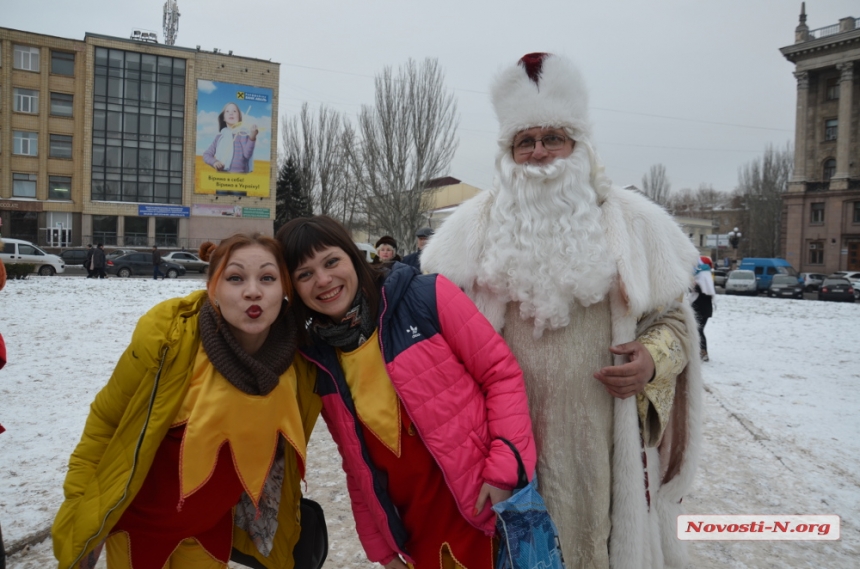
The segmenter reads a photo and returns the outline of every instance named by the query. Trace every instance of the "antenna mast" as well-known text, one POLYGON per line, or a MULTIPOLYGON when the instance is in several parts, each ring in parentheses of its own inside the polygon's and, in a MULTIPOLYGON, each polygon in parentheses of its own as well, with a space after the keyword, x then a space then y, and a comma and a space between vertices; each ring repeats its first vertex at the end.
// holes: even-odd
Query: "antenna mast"
POLYGON ((164 43, 171 46, 175 45, 176 37, 178 30, 178 22, 180 15, 176 0, 166 0, 164 7, 163 25, 164 39, 164 43))

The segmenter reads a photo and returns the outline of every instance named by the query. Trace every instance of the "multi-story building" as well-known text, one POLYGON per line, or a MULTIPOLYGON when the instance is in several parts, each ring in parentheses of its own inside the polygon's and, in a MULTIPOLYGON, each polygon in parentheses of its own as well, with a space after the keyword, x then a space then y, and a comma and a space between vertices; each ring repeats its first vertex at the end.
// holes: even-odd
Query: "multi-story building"
POLYGON ((783 251, 786 259, 800 271, 826 273, 838 270, 860 270, 860 125, 860 83, 856 78, 860 60, 860 20, 853 17, 842 18, 839 23, 810 31, 806 23, 806 15, 803 7, 794 44, 780 49, 781 53, 796 66, 797 104, 794 169, 788 190, 783 199, 783 251))
POLYGON ((133 34, 134 40, 87 33, 83 42, 0 27, 0 235, 30 240, 52 248, 101 242, 108 246, 140 246, 159 245, 194 248, 205 240, 217 240, 237 232, 273 233, 276 146, 279 64, 258 59, 157 44, 153 34, 133 34))

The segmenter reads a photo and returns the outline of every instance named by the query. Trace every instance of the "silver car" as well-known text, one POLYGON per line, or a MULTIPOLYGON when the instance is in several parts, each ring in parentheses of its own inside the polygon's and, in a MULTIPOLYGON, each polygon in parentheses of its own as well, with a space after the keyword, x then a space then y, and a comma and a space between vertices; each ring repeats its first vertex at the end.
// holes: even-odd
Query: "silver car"
POLYGON ((730 273, 725 285, 725 294, 737 294, 756 295, 758 294, 756 281, 754 272, 749 270, 735 270, 730 273))
POLYGON ((209 263, 201 259, 192 253, 183 251, 174 251, 169 253, 162 255, 162 260, 176 263, 185 267, 188 272, 198 272, 204 274, 208 273, 209 263))

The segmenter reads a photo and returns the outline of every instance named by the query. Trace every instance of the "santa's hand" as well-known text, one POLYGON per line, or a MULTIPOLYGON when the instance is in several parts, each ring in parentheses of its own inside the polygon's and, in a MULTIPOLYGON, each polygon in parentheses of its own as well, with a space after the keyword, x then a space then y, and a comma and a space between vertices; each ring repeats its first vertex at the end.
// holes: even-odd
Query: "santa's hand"
POLYGON ((393 560, 388 563, 384 564, 385 569, 409 569, 408 567, 399 557, 395 557, 393 560))
POLYGON ((605 367, 594 374, 595 378, 603 383, 607 390, 612 396, 624 399, 642 392, 649 381, 653 378, 655 371, 655 365, 649 351, 639 342, 634 341, 609 348, 612 353, 618 355, 624 355, 628 356, 628 362, 622 365, 605 367))
POLYGON ((510 490, 506 490, 495 487, 485 482, 480 489, 478 498, 476 504, 474 514, 477 515, 482 511, 485 505, 487 499, 488 497, 493 505, 499 502, 506 500, 511 497, 512 493, 510 490))

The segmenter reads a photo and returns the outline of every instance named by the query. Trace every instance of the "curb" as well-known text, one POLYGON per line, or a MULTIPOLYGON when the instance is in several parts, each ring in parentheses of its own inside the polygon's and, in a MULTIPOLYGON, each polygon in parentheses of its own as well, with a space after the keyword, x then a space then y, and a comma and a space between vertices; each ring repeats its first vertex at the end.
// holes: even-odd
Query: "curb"
POLYGON ((10 543, 6 546, 5 550, 7 557, 11 556, 30 546, 40 543, 50 537, 51 529, 51 525, 28 536, 10 543))

